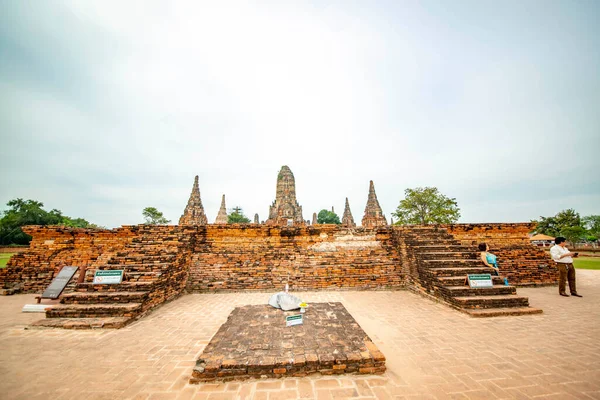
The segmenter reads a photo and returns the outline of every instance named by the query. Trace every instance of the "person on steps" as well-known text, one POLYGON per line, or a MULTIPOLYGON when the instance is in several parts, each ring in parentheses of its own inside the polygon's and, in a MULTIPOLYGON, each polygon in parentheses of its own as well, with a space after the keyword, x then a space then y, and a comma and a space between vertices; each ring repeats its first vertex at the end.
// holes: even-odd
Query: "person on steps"
POLYGON ((555 237, 555 245, 550 250, 551 257, 556 263, 559 273, 559 293, 561 296, 570 297, 566 292, 566 281, 568 280, 571 296, 580 297, 584 297, 577 293, 576 286, 576 280, 575 269, 573 265, 573 257, 577 257, 578 253, 569 252, 569 250, 565 247, 566 243, 566 238, 562 237, 555 237))
POLYGON ((480 257, 483 263, 488 267, 493 269, 494 276, 499 276, 499 271, 497 263, 497 257, 493 254, 489 252, 489 246, 485 243, 480 243, 478 246, 480 253, 480 257))

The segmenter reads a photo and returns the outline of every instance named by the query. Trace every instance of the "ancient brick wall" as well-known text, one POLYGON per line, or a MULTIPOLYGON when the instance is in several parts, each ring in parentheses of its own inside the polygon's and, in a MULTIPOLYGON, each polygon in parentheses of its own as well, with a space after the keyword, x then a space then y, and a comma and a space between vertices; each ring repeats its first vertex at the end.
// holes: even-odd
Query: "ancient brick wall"
POLYGON ((490 247, 490 252, 498 256, 499 267, 503 274, 508 276, 509 282, 523 286, 539 286, 556 284, 558 279, 558 273, 556 268, 547 253, 541 249, 530 244, 528 233, 534 229, 535 225, 531 223, 484 223, 480 224, 463 224, 441 225, 463 245, 472 246, 475 251, 479 243, 486 242, 490 247))
MULTIPOLYGON (((336 289, 373 289, 404 288, 409 282, 409 276, 419 277, 411 244, 420 233, 416 229, 409 239, 403 229, 387 227, 349 229, 333 225, 281 227, 247 224, 238 225, 167 226, 163 227, 127 226, 112 230, 89 230, 76 228, 31 226, 24 229, 34 238, 28 250, 13 257, 6 268, 0 270, 0 289, 16 288, 29 293, 42 293, 64 264, 88 267, 88 281, 93 270, 127 256, 128 251, 133 260, 144 260, 144 254, 135 254, 133 239, 142 240, 145 248, 156 249, 156 258, 162 245, 175 258, 170 268, 176 268, 173 287, 165 291, 169 299, 179 290, 181 279, 185 279, 187 291, 201 292, 251 290, 281 290, 288 281, 291 290, 336 289)), ((555 284, 557 272, 545 252, 530 245, 526 237, 532 225, 526 224, 457 224, 442 226, 459 242, 476 250, 477 243, 485 241, 490 244, 492 252, 498 255, 502 272, 515 284, 528 285, 555 284)), ((153 271, 140 271, 140 274, 152 275, 153 271)), ((412 284, 418 284, 418 279, 412 279, 412 284)), ((145 260, 149 265, 155 261, 145 260)), ((77 282, 77 274, 72 282, 77 282)))
POLYGON ((396 252, 391 241, 391 229, 359 229, 349 230, 333 225, 320 225, 304 227, 277 227, 246 225, 222 226, 210 225, 199 228, 194 245, 187 289, 193 291, 280 290, 289 282, 290 290, 335 289, 375 289, 402 288, 405 283, 396 252))
MULTIPOLYGON (((49 226, 23 226, 23 231, 33 237, 29 248, 24 252, 14 255, 9 261, 6 268, 0 269, 0 289, 16 289, 25 293, 42 293, 63 266, 72 265, 82 267, 90 267, 98 258, 102 254, 107 255, 124 247, 136 234, 135 229, 121 228, 113 230, 97 229, 89 229, 49 226)), ((78 280, 81 267, 72 280, 71 286, 78 280)))

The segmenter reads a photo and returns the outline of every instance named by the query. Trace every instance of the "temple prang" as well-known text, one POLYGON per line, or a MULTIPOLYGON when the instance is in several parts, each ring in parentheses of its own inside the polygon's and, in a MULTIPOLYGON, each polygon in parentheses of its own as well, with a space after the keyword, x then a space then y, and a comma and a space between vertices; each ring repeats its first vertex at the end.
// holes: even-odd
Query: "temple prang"
POLYGON ((201 199, 199 188, 198 179, 198 175, 196 175, 194 181, 193 188, 183 214, 179 220, 179 225, 206 225, 208 222, 204 210, 201 199))
POLYGON ((387 222, 385 217, 382 212, 382 210, 378 201, 373 182, 371 179, 370 183, 368 199, 365 209, 365 212, 362 221, 362 227, 375 227, 386 226, 387 222))
POLYGON ((228 222, 228 218, 225 201, 225 194, 223 194, 222 197, 221 205, 217 216, 215 222, 215 224, 227 224, 228 222))
POLYGON ((356 223, 354 221, 350 208, 348 198, 346 197, 345 203, 345 207, 342 219, 342 226, 350 228, 352 228, 356 227, 356 223))
POLYGON ((288 225, 291 220, 294 225, 305 225, 302 215, 302 207, 297 203, 296 196, 295 179, 293 174, 288 166, 282 166, 277 178, 276 191, 276 198, 269 210, 269 217, 266 224, 277 225, 288 225))

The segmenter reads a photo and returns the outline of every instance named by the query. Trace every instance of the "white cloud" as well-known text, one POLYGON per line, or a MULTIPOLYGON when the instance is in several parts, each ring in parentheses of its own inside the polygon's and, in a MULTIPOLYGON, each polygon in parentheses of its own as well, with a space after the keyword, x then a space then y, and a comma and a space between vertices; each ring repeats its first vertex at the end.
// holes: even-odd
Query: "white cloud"
MULTIPOLYGON (((305 3, 97 1, 69 1, 33 6, 15 4, 11 21, 0 33, 10 45, 14 68, 0 69, 3 109, 0 113, 3 151, 11 166, 0 174, 4 182, 1 202, 17 197, 36 198, 63 212, 109 226, 141 222, 141 209, 153 205, 176 223, 187 201, 194 175, 200 175, 200 187, 209 222, 215 219, 223 192, 229 208, 239 204, 250 218, 257 212, 263 221, 275 196, 275 182, 280 166, 289 165, 296 177, 298 199, 308 220, 321 209, 333 206, 341 214, 348 196, 355 220, 361 220, 367 197, 369 180, 373 178, 380 201, 388 220, 407 187, 438 186, 443 194, 457 198, 466 221, 495 221, 536 218, 541 207, 552 215, 567 203, 556 199, 556 207, 524 188, 523 182, 540 187, 540 192, 560 191, 560 181, 547 183, 554 170, 571 177, 574 171, 593 171, 600 166, 589 143, 597 139, 598 77, 586 76, 587 67, 578 67, 581 76, 565 75, 569 68, 538 49, 537 37, 552 32, 525 17, 515 18, 516 6, 502 8, 493 23, 479 20, 480 8, 458 9, 452 14, 420 5, 377 4, 371 7, 332 2, 322 7, 305 3)), ((581 210, 599 213, 591 204, 600 189, 597 176, 589 175, 570 187, 581 210)), ((584 20, 567 40, 589 39, 584 20)), ((553 35, 558 50, 570 47, 553 35)), ((598 60, 588 55, 588 66, 598 60)))

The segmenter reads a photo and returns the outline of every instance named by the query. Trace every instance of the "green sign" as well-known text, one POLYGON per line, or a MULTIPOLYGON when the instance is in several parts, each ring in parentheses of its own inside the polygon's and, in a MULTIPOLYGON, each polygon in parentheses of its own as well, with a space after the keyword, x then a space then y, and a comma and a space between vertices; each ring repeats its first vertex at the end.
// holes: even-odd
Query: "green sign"
POLYGON ((298 315, 294 315, 288 316, 286 318, 286 327, 292 326, 295 325, 299 325, 303 324, 303 315, 301 314, 296 314, 298 315))
POLYGON ((94 275, 94 279, 93 284, 118 284, 122 282, 123 274, 123 270, 97 270, 94 275))
POLYGON ((469 274, 467 277, 468 282, 470 287, 472 288, 489 287, 493 287, 492 278, 490 274, 469 274))

